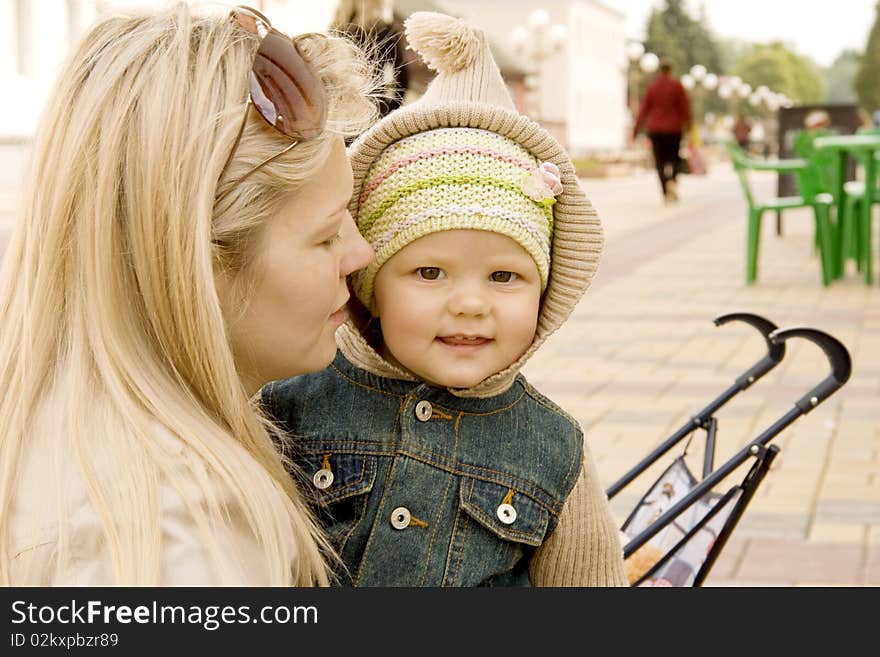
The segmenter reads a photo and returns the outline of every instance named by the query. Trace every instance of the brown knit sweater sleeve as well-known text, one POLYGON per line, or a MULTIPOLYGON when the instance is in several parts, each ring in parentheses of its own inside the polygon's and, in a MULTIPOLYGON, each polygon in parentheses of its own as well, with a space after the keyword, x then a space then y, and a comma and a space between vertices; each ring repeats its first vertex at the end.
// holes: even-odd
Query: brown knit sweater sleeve
POLYGON ((584 460, 579 478, 563 507, 557 526, 551 534, 537 550, 530 564, 530 575, 533 586, 563 586, 590 587, 629 586, 625 571, 618 529, 612 515, 594 463, 585 446, 584 460))

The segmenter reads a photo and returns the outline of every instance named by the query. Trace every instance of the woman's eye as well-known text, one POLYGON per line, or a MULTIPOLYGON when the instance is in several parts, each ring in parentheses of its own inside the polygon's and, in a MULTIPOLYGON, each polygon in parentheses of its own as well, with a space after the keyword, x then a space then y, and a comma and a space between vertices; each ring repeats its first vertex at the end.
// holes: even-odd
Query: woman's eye
POLYGON ((320 243, 323 246, 331 246, 337 242, 341 239, 341 233, 337 232, 332 236, 320 243))
POLYGON ((490 274, 490 279, 494 282, 505 283, 513 281, 518 275, 514 273, 509 271, 497 271, 490 274))
POLYGON ((425 280, 438 280, 441 276, 441 269, 436 267, 420 267, 417 271, 420 277, 425 280))

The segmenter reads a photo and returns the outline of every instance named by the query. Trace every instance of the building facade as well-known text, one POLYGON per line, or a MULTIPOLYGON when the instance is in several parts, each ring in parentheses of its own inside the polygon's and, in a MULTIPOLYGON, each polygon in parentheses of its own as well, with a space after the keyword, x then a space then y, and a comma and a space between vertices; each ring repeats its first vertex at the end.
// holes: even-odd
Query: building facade
POLYGON ((556 134, 573 155, 612 154, 625 148, 627 138, 625 30, 625 16, 617 10, 606 6, 597 0, 550 0, 543 2, 531 0, 440 0, 453 13, 466 17, 483 27, 494 42, 512 44, 512 34, 517 27, 527 27, 529 13, 542 8, 549 16, 551 25, 561 25, 566 29, 567 37, 560 51, 540 62, 528 61, 520 55, 523 67, 534 72, 537 86, 535 105, 540 122, 556 134))
MULTIPOLYGON (((397 18, 416 10, 440 10, 471 19, 485 29, 521 112, 528 108, 575 155, 620 151, 626 143, 625 16, 595 0, 430 0, 386 0, 397 18), (526 25, 529 13, 542 8, 549 14, 551 24, 565 26, 568 35, 560 52, 538 63, 515 53, 511 36, 515 28, 526 25), (525 79, 538 86, 530 105, 525 104, 525 79)), ((35 130, 46 99, 63 60, 89 24, 102 15, 120 7, 156 4, 145 0, 0 0, 0 78, 11 100, 0 105, 0 142, 29 141, 35 130)), ((251 4, 267 12, 280 29, 297 32, 327 27, 338 0, 319 0, 306 12, 303 3, 280 0, 252 0, 251 4)))
MULTIPOLYGON (((0 143, 27 142, 32 138, 47 97, 65 59, 87 28, 99 17, 120 9, 155 6, 169 0, 0 0, 0 79, 8 99, 0 105, 0 143)), ((242 4, 248 4, 266 12, 282 31, 300 32, 325 29, 337 0, 319 0, 305 12, 301 3, 288 0, 245 0, 242 4)), ((206 7, 241 4, 233 0, 213 0, 197 2, 188 0, 206 7)))

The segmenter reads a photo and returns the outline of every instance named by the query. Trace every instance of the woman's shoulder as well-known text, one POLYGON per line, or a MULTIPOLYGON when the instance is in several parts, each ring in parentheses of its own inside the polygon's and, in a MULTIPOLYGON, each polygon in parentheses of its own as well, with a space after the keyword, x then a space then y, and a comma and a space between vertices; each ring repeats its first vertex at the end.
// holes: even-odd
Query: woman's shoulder
MULTIPOLYGON (((253 585, 267 585, 269 575, 252 531, 239 504, 229 490, 215 477, 210 475, 185 443, 164 427, 155 422, 151 435, 158 450, 151 458, 163 460, 163 467, 148 467, 155 473, 153 494, 158 534, 158 546, 161 551, 159 583, 163 585, 209 585, 230 582, 253 585), (225 510, 226 526, 215 529, 215 547, 208 547, 192 506, 218 505, 225 510), (218 562, 224 573, 217 572, 218 562)), ((98 585, 114 583, 114 566, 103 520, 96 507, 76 458, 56 458, 50 449, 29 451, 24 457, 11 517, 11 566, 13 582, 23 585, 98 585), (60 565, 58 550, 63 532, 63 544, 68 554, 60 565)))
MULTIPOLYGON (((78 473, 78 460, 74 454, 60 455, 46 436, 35 436, 21 456, 18 466, 19 475, 9 518, 9 542, 12 582, 21 585, 50 585, 54 583, 55 565, 62 524, 67 537, 77 537, 77 543, 66 541, 71 550, 78 552, 84 535, 83 527, 97 527, 100 518, 89 500, 88 490, 78 473)), ((84 553, 93 546, 81 545, 84 553)))

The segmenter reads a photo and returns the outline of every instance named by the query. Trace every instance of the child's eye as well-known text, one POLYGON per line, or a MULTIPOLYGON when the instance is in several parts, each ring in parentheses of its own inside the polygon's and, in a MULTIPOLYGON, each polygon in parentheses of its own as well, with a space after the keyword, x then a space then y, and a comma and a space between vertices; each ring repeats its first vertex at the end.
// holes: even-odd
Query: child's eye
POLYGON ((511 282, 519 276, 516 273, 508 271, 496 271, 491 274, 490 278, 493 282, 506 283, 511 282))
POLYGON ((439 280, 442 276, 442 270, 437 267, 421 267, 417 269, 418 276, 425 280, 439 280))

